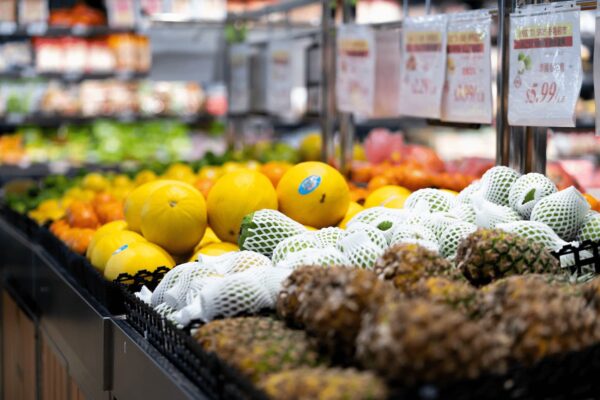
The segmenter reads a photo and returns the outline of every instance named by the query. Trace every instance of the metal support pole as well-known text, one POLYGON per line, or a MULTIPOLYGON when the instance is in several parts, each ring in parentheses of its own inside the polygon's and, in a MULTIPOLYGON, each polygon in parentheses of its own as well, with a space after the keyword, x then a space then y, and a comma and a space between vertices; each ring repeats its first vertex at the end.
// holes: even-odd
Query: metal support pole
POLYGON ((409 14, 409 1, 407 0, 403 0, 402 17, 404 20, 409 14))
POLYGON ((334 30, 335 4, 327 0, 323 0, 322 4, 321 37, 321 66, 323 70, 321 84, 321 119, 322 151, 322 161, 329 163, 333 163, 334 159, 334 140, 335 108, 335 67, 334 58, 335 46, 333 34, 334 30))
POLYGON ((514 143, 511 143, 511 129, 507 121, 508 109, 509 71, 508 59, 509 61, 510 19, 510 14, 516 4, 516 0, 498 0, 498 61, 497 92, 498 100, 496 118, 496 165, 509 165, 509 154, 514 154, 513 149, 514 143))
POLYGON ((431 0, 425 0, 425 11, 426 15, 430 15, 431 13, 431 0))
MULTIPOLYGON (((340 116, 340 145, 341 149, 340 160, 340 169, 343 174, 348 177, 350 176, 353 156, 353 148, 355 132, 353 113, 342 113, 340 116)), ((354 22, 355 18, 355 7, 351 0, 343 0, 343 14, 342 18, 344 23, 346 24, 354 22)))

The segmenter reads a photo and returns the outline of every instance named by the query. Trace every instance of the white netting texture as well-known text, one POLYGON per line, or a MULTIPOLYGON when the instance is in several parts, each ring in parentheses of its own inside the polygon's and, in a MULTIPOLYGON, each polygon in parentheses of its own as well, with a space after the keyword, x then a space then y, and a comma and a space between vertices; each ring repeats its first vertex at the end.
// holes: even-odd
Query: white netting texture
POLYGON ((499 205, 483 199, 483 198, 475 196, 472 204, 474 208, 476 217, 475 220, 475 224, 480 227, 490 229, 495 228, 498 224, 512 222, 521 220, 520 215, 510 207, 499 205))
POLYGON ((407 209, 418 209, 426 203, 428 212, 443 212, 447 211, 455 205, 455 199, 452 194, 436 189, 420 189, 409 195, 405 202, 404 207, 407 209))
POLYGON ((378 247, 384 250, 388 247, 388 240, 386 237, 385 233, 381 231, 375 227, 362 223, 356 223, 347 228, 347 229, 338 241, 337 247, 343 251, 339 244, 344 240, 345 237, 350 236, 357 232, 362 232, 366 234, 368 238, 368 240, 378 247))
POLYGON ((445 258, 454 259, 460 242, 469 235, 477 230, 477 225, 461 222, 459 223, 453 224, 447 227, 440 241, 440 252, 445 258))
POLYGON ((241 244, 240 246, 242 250, 248 250, 257 252, 266 256, 271 257, 273 251, 279 242, 291 236, 307 232, 307 230, 304 226, 281 213, 275 210, 269 210, 265 209, 254 213, 250 222, 242 225, 242 236, 240 239, 241 244))
POLYGON ((425 227, 424 226, 403 224, 399 224, 395 227, 390 243, 390 247, 398 243, 405 242, 409 239, 436 242, 438 241, 434 233, 425 227))
POLYGON ((497 228, 526 238, 545 247, 550 251, 554 251, 558 250, 568 243, 563 240, 547 225, 543 223, 534 221, 527 221, 523 220, 514 222, 499 224, 497 228))
POLYGON ((180 275, 186 270, 195 268, 200 264, 197 262, 191 262, 176 266, 166 273, 165 275, 154 291, 151 295, 151 302, 152 306, 156 306, 164 302, 164 293, 175 285, 180 275))
POLYGON ((218 275, 214 269, 201 263, 196 263, 196 265, 186 269, 185 271, 178 276, 174 284, 167 290, 163 293, 163 302, 169 306, 178 309, 185 305, 187 294, 190 288, 192 281, 213 276, 218 275))
POLYGON ((348 259, 351 265, 363 268, 372 269, 378 257, 383 254, 385 248, 375 244, 364 230, 357 230, 341 239, 337 246, 348 259))
POLYGON ((281 241, 274 249, 272 259, 273 264, 277 265, 278 264, 292 253, 298 252, 307 249, 312 249, 322 247, 320 243, 315 236, 313 232, 309 232, 298 235, 292 236, 281 241))
POLYGON ((476 219, 476 215, 474 207, 470 204, 465 203, 461 203, 449 210, 448 214, 455 217, 460 220, 470 223, 475 223, 476 219))
POLYGON ((531 214, 531 220, 545 223, 553 229, 556 234, 566 241, 571 241, 575 239, 579 230, 584 222, 589 209, 589 205, 586 200, 576 188, 570 187, 566 189, 548 196, 540 200, 535 206, 531 214))
POLYGON ((319 247, 324 247, 335 246, 344 233, 343 229, 335 227, 330 227, 321 229, 313 233, 315 238, 319 244, 319 247))
POLYGON ((529 219, 534 206, 541 199, 552 194, 557 192, 556 185, 548 178, 545 175, 537 173, 529 173, 518 178, 516 182, 511 186, 509 194, 509 206, 519 213, 523 219, 529 219))
POLYGON ((453 224, 458 223, 463 221, 448 213, 432 213, 429 218, 424 221, 423 225, 428 229, 433 232, 438 242, 440 241, 443 234, 447 227, 453 224))
POLYGON ((224 275, 240 272, 242 272, 249 269, 263 267, 271 267, 274 265, 269 258, 257 252, 247 251, 243 251, 233 252, 222 255, 223 260, 220 262, 216 260, 215 268, 219 274, 224 275))
POLYGON ((346 266, 351 266, 349 259, 339 250, 331 245, 330 247, 314 249, 308 249, 290 254, 284 259, 277 264, 278 268, 288 269, 292 270, 302 266, 310 265, 317 266, 331 266, 335 265, 346 266))
POLYGON ((457 195, 456 199, 456 203, 459 204, 470 204, 472 195, 478 191, 481 187, 481 182, 479 181, 474 181, 465 188, 457 195))
POLYGON ((519 177, 519 173, 510 168, 502 166, 497 166, 488 170, 482 177, 481 182, 480 192, 484 199, 496 204, 505 206, 509 206, 509 196, 510 188, 519 177))
POLYGON ((578 233, 577 240, 580 241, 590 240, 593 241, 600 241, 600 214, 596 212, 592 212, 587 215, 585 222, 578 233))
POLYGON ((406 217, 406 210, 381 207, 372 207, 359 212, 347 223, 347 227, 350 227, 356 223, 362 223, 375 226, 384 221, 397 222, 402 222, 406 217))

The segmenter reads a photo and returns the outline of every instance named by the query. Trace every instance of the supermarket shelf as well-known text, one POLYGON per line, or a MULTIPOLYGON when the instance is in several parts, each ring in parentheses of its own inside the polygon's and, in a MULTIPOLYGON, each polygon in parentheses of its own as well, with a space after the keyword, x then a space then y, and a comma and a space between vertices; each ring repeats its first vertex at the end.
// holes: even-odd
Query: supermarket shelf
POLYGON ((50 26, 44 23, 38 23, 25 26, 18 26, 12 23, 0 23, 0 38, 9 38, 32 37, 40 36, 47 37, 60 37, 64 36, 91 37, 100 36, 117 33, 134 33, 138 30, 135 28, 118 28, 103 26, 90 26, 78 25, 70 27, 50 26))
POLYGON ((15 71, 0 72, 0 79, 13 79, 36 78, 42 78, 52 80, 57 80, 70 83, 79 82, 86 80, 115 79, 123 81, 127 81, 141 79, 147 77, 148 73, 144 72, 126 71, 98 72, 38 72, 32 69, 24 69, 15 71))
POLYGON ((122 122, 132 122, 162 120, 173 120, 192 125, 207 123, 212 121, 218 117, 206 114, 181 116, 173 115, 151 115, 149 116, 126 113, 128 114, 110 115, 104 115, 84 117, 80 116, 63 116, 36 114, 32 115, 14 114, 7 114, 4 118, 0 118, 0 131, 3 129, 12 128, 24 125, 34 125, 42 127, 57 127, 66 124, 71 124, 75 125, 82 124, 87 124, 102 119, 112 120, 122 122))

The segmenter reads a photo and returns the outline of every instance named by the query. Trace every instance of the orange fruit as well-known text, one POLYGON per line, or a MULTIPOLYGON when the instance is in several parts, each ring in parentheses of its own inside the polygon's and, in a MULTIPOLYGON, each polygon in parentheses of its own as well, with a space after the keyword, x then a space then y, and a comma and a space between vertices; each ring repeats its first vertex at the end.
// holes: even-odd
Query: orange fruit
POLYGON ((379 175, 372 177, 368 184, 367 188, 370 192, 375 190, 381 187, 395 184, 395 182, 390 180, 388 177, 380 175, 379 175))
POLYGON ((110 193, 104 192, 100 192, 95 195, 91 203, 94 208, 97 209, 100 205, 114 201, 115 199, 110 193))
POLYGON ((207 198, 210 190, 213 186, 215 184, 215 180, 208 178, 200 178, 195 181, 194 186, 197 189, 201 192, 205 199, 207 198))
POLYGON ((588 193, 585 193, 584 196, 587 201, 592 209, 595 210, 600 206, 600 203, 595 197, 588 193))
POLYGON ((68 208, 66 212, 67 221, 71 227, 84 228, 97 228, 99 224, 98 218, 91 204, 78 201, 74 201, 68 208))
POLYGON ((119 201, 112 201, 100 205, 96 208, 96 212, 101 223, 104 224, 114 221, 120 220, 124 220, 123 204, 119 201))
POLYGON ((292 166, 291 164, 284 162, 272 161, 265 164, 260 168, 260 172, 267 176, 275 188, 277 185, 283 176, 292 166))

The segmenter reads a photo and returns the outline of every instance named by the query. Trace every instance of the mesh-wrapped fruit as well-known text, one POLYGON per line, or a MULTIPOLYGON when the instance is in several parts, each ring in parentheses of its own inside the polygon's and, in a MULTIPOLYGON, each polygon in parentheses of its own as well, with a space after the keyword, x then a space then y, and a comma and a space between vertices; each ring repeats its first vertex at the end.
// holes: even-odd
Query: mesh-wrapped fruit
POLYGON ((311 232, 291 236, 279 242, 273 251, 272 258, 271 258, 274 265, 278 264, 292 254, 307 249, 314 249, 320 247, 320 244, 311 232))
POLYGON ((239 246, 241 250, 249 250, 257 252, 270 257, 278 243, 287 238, 296 235, 307 232, 307 229, 302 225, 276 210, 264 209, 245 216, 241 224, 239 239, 239 246))
POLYGON ((449 193, 435 189, 421 189, 412 193, 406 200, 404 206, 407 209, 415 209, 423 207, 425 211, 432 212, 445 212, 454 206, 455 202, 454 196, 449 193))
POLYGON ((451 263, 437 253, 429 250, 417 244, 398 244, 388 249, 377 261, 374 268, 374 272, 382 279, 391 281, 401 292, 408 291, 413 284, 422 279, 434 276, 453 274, 453 267, 451 263))
POLYGON ((352 265, 367 269, 372 269, 374 264, 377 259, 384 251, 387 246, 387 241, 383 235, 379 233, 385 242, 385 246, 381 246, 373 240, 369 233, 368 229, 363 230, 356 230, 348 232, 345 236, 340 239, 337 246, 347 258, 350 265, 352 265))
POLYGON ((286 327, 284 323, 270 318, 258 317, 244 317, 219 320, 208 323, 197 330, 194 337, 205 350, 216 353, 219 358, 238 369, 242 373, 256 382, 268 374, 306 366, 310 367, 319 365, 320 361, 319 354, 312 347, 304 332, 286 327))
POLYGON ((486 200, 499 205, 505 206, 509 206, 509 195, 512 185, 516 182, 519 177, 519 173, 509 167, 501 166, 497 166, 491 168, 485 172, 481 179, 480 189, 478 191, 483 197, 486 200))
POLYGON ((284 260, 280 261, 277 265, 278 268, 295 269, 304 265, 326 266, 339 265, 348 266, 352 265, 350 259, 335 247, 330 246, 325 248, 316 248, 306 249, 289 254, 284 260))
POLYGON ((543 198, 533 208, 530 219, 533 221, 543 222, 552 228, 557 235, 567 242, 575 239, 579 230, 584 223, 588 212, 590 208, 588 203, 580 192, 572 186, 566 189, 543 198))
POLYGON ((300 303, 297 314, 306 331, 316 337, 321 349, 339 362, 344 364, 349 362, 353 357, 355 348, 355 340, 361 325, 362 314, 371 307, 376 307, 382 303, 387 294, 392 294, 396 292, 389 284, 378 279, 374 273, 366 270, 332 267, 327 275, 312 284, 308 293, 300 303))
POLYGON ((473 195, 478 192, 481 187, 481 181, 474 181, 465 188, 457 195, 456 200, 456 204, 471 204, 473 195))
POLYGON ((578 233, 577 238, 578 241, 584 241, 588 240, 595 241, 600 241, 600 213, 594 212, 590 212, 587 216, 585 221, 578 233))
POLYGON ((499 224, 522 220, 520 216, 516 211, 509 207, 501 205, 499 205, 477 196, 473 198, 473 205, 475 213, 475 224, 480 227, 490 229, 494 228, 499 224))
POLYGON ((512 275, 520 275, 530 273, 547 273, 562 274, 559 261, 543 246, 527 239, 498 229, 491 230, 479 229, 461 242, 458 248, 456 259, 457 265, 462 271, 464 275, 472 284, 479 286, 487 284, 495 280, 512 275))
POLYGON ((508 353, 506 336, 477 321, 470 320, 459 312, 447 306, 422 299, 416 300, 386 301, 379 309, 366 313, 357 342, 357 358, 364 367, 372 369, 395 385, 401 385, 431 382, 445 382, 464 379, 474 379, 484 373, 504 373, 508 353))
POLYGON ((572 351, 577 351, 600 341, 600 325, 597 321, 595 311, 586 306, 586 301, 581 296, 575 296, 557 285, 549 284, 546 276, 529 275, 531 276, 514 276, 496 282, 483 289, 482 303, 482 314, 509 337, 511 342, 511 356, 525 365, 530 365, 549 355, 572 351))
POLYGON ((459 222, 448 225, 441 236, 440 241, 440 251, 441 255, 449 259, 454 259, 459 245, 462 240, 472 233, 477 230, 477 226, 464 222, 459 222))
POLYGON ((448 211, 448 214, 455 217, 460 220, 468 223, 475 224, 476 220, 476 213, 474 208, 472 204, 462 203, 457 205, 448 211))
POLYGON ((510 188, 509 197, 509 206, 520 214, 522 218, 529 219, 534 206, 541 199, 556 192, 557 190, 556 186, 549 178, 542 174, 536 173, 529 173, 518 178, 510 188))
POLYGON ((371 372, 352 369, 328 368, 302 368, 278 373, 269 376, 260 383, 259 387, 273 400, 309 400, 313 399, 330 400, 382 400, 387 398, 387 389, 384 383, 371 372))

